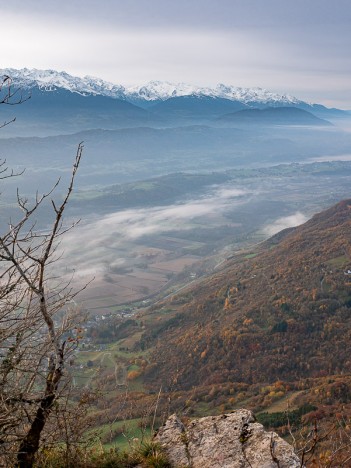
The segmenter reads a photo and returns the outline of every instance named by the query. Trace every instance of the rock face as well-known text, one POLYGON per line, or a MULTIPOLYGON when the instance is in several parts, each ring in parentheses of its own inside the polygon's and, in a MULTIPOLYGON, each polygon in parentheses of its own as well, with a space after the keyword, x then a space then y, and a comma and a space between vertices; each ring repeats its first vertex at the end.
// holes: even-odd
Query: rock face
POLYGON ((169 457, 172 467, 177 468, 296 468, 301 466, 300 462, 292 447, 275 433, 265 431, 262 425, 256 422, 254 416, 250 411, 242 409, 231 413, 218 416, 195 419, 185 426, 174 414, 169 418, 163 427, 161 427, 155 437, 155 441, 161 445, 169 457))

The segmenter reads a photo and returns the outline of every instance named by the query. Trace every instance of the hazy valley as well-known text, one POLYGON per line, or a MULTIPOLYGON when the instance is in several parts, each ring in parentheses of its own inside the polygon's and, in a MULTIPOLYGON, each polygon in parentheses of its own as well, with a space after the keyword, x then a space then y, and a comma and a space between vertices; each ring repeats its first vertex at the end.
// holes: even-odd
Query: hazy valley
MULTIPOLYGON (((14 217, 13 202, 18 186, 21 194, 30 198, 37 191, 49 191, 59 176, 61 180, 58 191, 64 191, 72 159, 78 144, 84 141, 84 156, 77 179, 75 194, 68 208, 68 218, 82 220, 80 224, 64 241, 65 258, 71 258, 67 273, 75 272, 75 281, 80 284, 96 277, 83 299, 85 307, 98 313, 118 310, 120 304, 161 297, 157 293, 166 294, 207 273, 233 252, 261 241, 277 230, 306 220, 315 212, 348 196, 350 171, 349 154, 351 134, 343 129, 348 123, 348 112, 308 105, 294 98, 280 97, 283 107, 279 107, 279 97, 262 90, 254 99, 247 89, 244 102, 200 94, 165 99, 143 100, 141 94, 138 103, 147 102, 146 109, 136 106, 135 94, 125 96, 117 86, 117 97, 95 94, 72 92, 72 86, 84 86, 68 77, 68 89, 52 84, 38 84, 28 70, 31 80, 16 78, 25 102, 17 106, 5 107, 5 119, 16 115, 16 121, 2 130, 1 151, 16 172, 26 171, 22 177, 4 181, 3 209, 7 216, 14 217), (268 120, 262 119, 255 112, 267 113, 268 120), (36 136, 46 129, 51 136, 36 136), (22 136, 24 128, 34 136, 22 136), (37 125, 27 126, 27 118, 37 125), (132 113, 134 120, 133 127, 129 118, 132 113), (82 248, 81 238, 88 249, 82 248), (91 129, 101 125, 105 129, 91 129), (309 112, 315 110, 318 117, 309 112)), ((43 229, 48 213, 44 210, 38 216, 43 229)))
MULTIPOLYGON (((75 390, 104 392, 104 398, 92 404, 92 427, 102 429, 102 441, 107 448, 127 441, 123 432, 129 426, 130 438, 140 434, 140 423, 150 432, 150 417, 156 404, 158 424, 172 411, 201 416, 245 407, 254 410, 265 426, 278 428, 282 435, 288 432, 284 413, 287 403, 297 426, 323 411, 322 427, 328 430, 335 412, 343 410, 347 418, 351 413, 351 369, 348 354, 350 327, 350 244, 351 112, 310 104, 287 95, 220 85, 212 89, 174 88, 168 83, 153 82, 138 88, 128 89, 91 78, 79 79, 63 73, 13 70, 13 87, 22 90, 19 105, 1 106, 2 120, 17 120, 1 129, 0 158, 20 176, 2 180, 1 229, 21 218, 15 202, 17 191, 33 203, 37 194, 49 191, 59 177, 61 181, 55 191, 57 201, 63 198, 71 175, 70 168, 80 141, 85 145, 74 191, 65 211, 64 228, 80 218, 78 225, 63 236, 56 251, 58 259, 51 271, 56 281, 66 278, 75 289, 90 285, 71 301, 87 316, 70 338, 78 343, 69 365, 75 390)), ((41 205, 35 214, 35 229, 44 236, 57 205, 41 205)))

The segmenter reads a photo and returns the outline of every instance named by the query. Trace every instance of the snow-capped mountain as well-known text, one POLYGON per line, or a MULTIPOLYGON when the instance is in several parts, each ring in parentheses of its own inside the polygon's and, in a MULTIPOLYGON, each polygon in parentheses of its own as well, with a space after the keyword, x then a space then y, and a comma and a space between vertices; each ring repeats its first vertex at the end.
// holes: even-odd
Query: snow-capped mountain
POLYGON ((173 97, 190 96, 206 96, 238 101, 247 104, 252 102, 265 103, 278 103, 291 105, 301 103, 298 99, 287 94, 282 95, 265 90, 261 88, 244 88, 221 84, 214 87, 199 87, 184 83, 175 83, 156 81, 151 81, 145 85, 126 88, 126 97, 130 99, 142 99, 148 101, 166 100, 173 97))
POLYGON ((53 70, 41 70, 24 68, 19 70, 17 69, 7 68, 5 69, 0 69, 0 76, 8 75, 11 78, 13 86, 25 89, 30 89, 37 87, 43 90, 51 91, 57 88, 64 89, 75 93, 84 94, 100 95, 122 99, 126 98, 124 94, 125 90, 123 86, 114 84, 95 77, 87 76, 83 78, 73 76, 65 72, 60 72, 53 70))
POLYGON ((60 72, 52 70, 20 69, 20 70, 9 68, 0 70, 0 76, 7 75, 11 77, 13 85, 26 89, 30 89, 34 87, 49 91, 58 88, 85 95, 89 94, 106 96, 135 102, 140 101, 163 101, 171 98, 185 96, 206 96, 238 101, 247 104, 254 103, 280 105, 296 105, 303 102, 287 94, 276 94, 261 88, 244 88, 221 84, 214 87, 200 87, 184 83, 175 83, 155 81, 139 86, 126 87, 108 82, 101 79, 89 76, 82 78, 73 76, 65 72, 60 72))
POLYGON ((173 97, 176 97, 192 95, 197 95, 201 94, 201 88, 188 84, 184 83, 180 83, 176 84, 168 82, 155 81, 151 81, 143 85, 137 86, 133 86, 126 88, 126 95, 131 99, 142 99, 148 101, 153 101, 166 100, 173 97))

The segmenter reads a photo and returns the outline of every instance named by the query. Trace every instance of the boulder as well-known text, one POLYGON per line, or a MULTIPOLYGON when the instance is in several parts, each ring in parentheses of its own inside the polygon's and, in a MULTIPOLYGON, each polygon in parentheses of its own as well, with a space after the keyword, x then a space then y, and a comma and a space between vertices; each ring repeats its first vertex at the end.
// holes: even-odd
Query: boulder
POLYGON ((168 457, 172 467, 177 468, 299 468, 301 463, 292 446, 287 443, 274 432, 267 432, 262 425, 256 422, 253 413, 245 409, 241 409, 236 411, 226 414, 195 419, 184 425, 176 415, 172 415, 159 430, 154 439, 161 445, 168 457))

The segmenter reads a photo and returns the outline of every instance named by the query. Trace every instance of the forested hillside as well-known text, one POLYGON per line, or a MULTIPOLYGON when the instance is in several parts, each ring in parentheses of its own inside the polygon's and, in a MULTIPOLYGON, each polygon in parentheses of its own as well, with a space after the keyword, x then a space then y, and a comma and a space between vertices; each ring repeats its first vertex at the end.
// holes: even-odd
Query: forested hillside
POLYGON ((351 275, 347 272, 351 265, 351 200, 347 200, 315 216, 304 225, 284 233, 266 242, 245 259, 235 256, 227 261, 225 268, 220 272, 208 278, 196 287, 169 299, 167 307, 176 307, 179 313, 155 332, 146 330, 141 339, 141 345, 145 347, 156 345, 150 363, 145 372, 145 378, 149 386, 156 388, 163 382, 175 381, 177 389, 189 389, 194 386, 215 384, 231 381, 248 383, 273 382, 279 379, 295 381, 301 378, 314 377, 351 372, 349 349, 351 333, 351 275))

